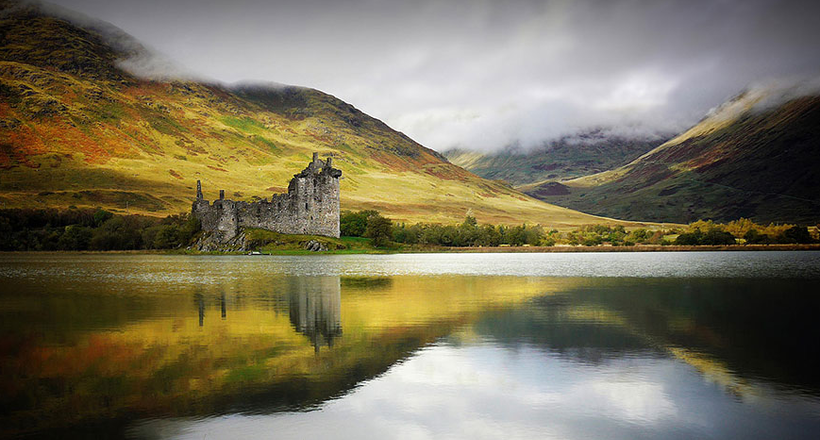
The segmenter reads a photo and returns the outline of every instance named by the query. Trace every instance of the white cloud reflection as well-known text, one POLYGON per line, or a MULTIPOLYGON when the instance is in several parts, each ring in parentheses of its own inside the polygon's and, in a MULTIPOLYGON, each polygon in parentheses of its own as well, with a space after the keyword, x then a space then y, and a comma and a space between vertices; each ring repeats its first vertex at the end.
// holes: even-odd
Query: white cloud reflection
POLYGON ((425 349, 409 360, 394 366, 382 376, 362 384, 346 396, 326 403, 318 411, 252 416, 232 415, 195 421, 151 422, 140 425, 134 434, 162 431, 166 436, 176 438, 258 438, 268 434, 276 438, 311 438, 333 433, 334 438, 461 439, 536 438, 623 438, 652 429, 655 425, 676 423, 677 408, 666 392, 668 378, 681 373, 672 361, 643 362, 638 366, 626 361, 597 366, 579 364, 526 347, 513 350, 484 345, 459 348, 442 345, 425 349))

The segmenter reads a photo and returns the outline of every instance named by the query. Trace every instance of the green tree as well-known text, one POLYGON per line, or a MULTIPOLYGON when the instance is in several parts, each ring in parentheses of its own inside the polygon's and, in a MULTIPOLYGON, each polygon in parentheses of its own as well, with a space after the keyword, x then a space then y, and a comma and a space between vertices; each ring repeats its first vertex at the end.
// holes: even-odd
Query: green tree
POLYGON ((749 244, 768 244, 772 242, 771 236, 761 233, 756 229, 749 229, 743 236, 744 240, 749 244))
POLYGON ((533 226, 528 226, 524 225, 524 243, 529 245, 536 246, 540 244, 542 239, 544 235, 543 229, 539 225, 533 226))
POLYGON ((674 244, 677 245, 697 245, 701 244, 701 240, 703 236, 703 234, 698 228, 692 232, 682 233, 675 239, 674 244))
POLYGON ((343 211, 340 216, 340 231, 342 236, 359 237, 365 236, 369 216, 378 215, 380 214, 376 211, 372 210, 363 210, 357 212, 343 211))
POLYGON ((113 217, 113 213, 100 209, 94 213, 93 218, 93 226, 98 227, 113 217))
POLYGON ((155 249, 167 249, 174 248, 179 246, 178 231, 174 225, 161 225, 156 227, 157 230, 153 238, 152 247, 155 249))
POLYGON ((371 239, 374 246, 379 247, 383 247, 388 245, 392 236, 392 222, 390 219, 383 217, 377 213, 378 214, 367 216, 367 223, 364 236, 371 239))
POLYGON ((89 245, 90 249, 97 250, 136 249, 141 245, 141 235, 138 229, 126 225, 125 217, 117 216, 106 221, 99 227, 94 230, 92 238, 89 245))
POLYGON ((502 236, 502 244, 508 244, 512 246, 519 246, 524 243, 523 226, 513 226, 505 229, 502 236))
POLYGON ((793 226, 783 232, 781 241, 787 243, 794 243, 805 244, 810 243, 813 241, 811 236, 806 226, 793 226))
POLYGON ((480 227, 479 240, 479 244, 483 246, 497 246, 501 243, 502 237, 502 233, 498 228, 494 226, 489 224, 485 224, 480 227))
POLYGON ((712 228, 705 233, 701 239, 699 244, 710 245, 729 245, 736 244, 736 240, 734 236, 730 233, 723 230, 719 228, 712 228))
POLYGON ((188 245, 196 234, 201 230, 201 223, 199 219, 187 213, 180 220, 181 222, 178 228, 178 240, 181 245, 188 245))
POLYGON ((477 227, 477 221, 475 217, 467 215, 462 225, 463 228, 473 228, 477 227))
POLYGON ((57 247, 61 250, 86 250, 92 237, 92 229, 87 227, 78 225, 71 225, 66 227, 64 232, 60 237, 57 243, 57 247))
POLYGON ((164 227, 160 225, 156 225, 145 228, 141 231, 142 245, 145 249, 155 249, 154 242, 155 239, 160 230, 164 227))
POLYGON ((13 250, 17 250, 13 239, 14 235, 14 230, 8 218, 4 217, 0 217, 0 250, 9 251, 13 250))
POLYGON ((646 243, 651 236, 648 230, 643 228, 639 228, 632 231, 627 235, 626 240, 632 243, 646 243))

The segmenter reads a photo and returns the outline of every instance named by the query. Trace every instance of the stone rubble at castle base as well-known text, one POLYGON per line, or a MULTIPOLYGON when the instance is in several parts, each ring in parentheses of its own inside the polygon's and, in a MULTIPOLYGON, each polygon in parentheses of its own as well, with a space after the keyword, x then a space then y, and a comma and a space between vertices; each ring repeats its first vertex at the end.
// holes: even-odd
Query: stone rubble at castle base
POLYGON ((313 153, 313 159, 305 169, 294 175, 288 186, 288 192, 284 194, 274 194, 269 202, 265 199, 255 202, 235 201, 224 198, 224 190, 220 190, 220 198, 211 203, 203 197, 200 181, 197 181, 197 197, 192 206, 192 215, 199 219, 203 230, 206 234, 208 243, 200 243, 201 250, 210 250, 209 247, 225 247, 220 245, 232 244, 244 251, 244 228, 258 228, 286 234, 318 235, 338 238, 340 234, 340 184, 341 170, 332 167, 332 158, 328 157, 325 161, 320 160, 317 153, 313 153))

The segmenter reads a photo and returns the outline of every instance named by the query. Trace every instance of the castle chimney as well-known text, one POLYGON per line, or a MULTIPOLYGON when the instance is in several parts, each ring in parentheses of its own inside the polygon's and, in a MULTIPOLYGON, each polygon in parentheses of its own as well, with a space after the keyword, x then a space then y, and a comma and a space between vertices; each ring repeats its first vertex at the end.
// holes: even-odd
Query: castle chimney
POLYGON ((197 180, 196 198, 199 200, 202 200, 203 198, 202 190, 201 188, 201 184, 200 180, 197 180))
POLYGON ((219 198, 220 200, 224 200, 225 196, 225 190, 220 190, 219 194, 219 198))
POLYGON ((318 152, 313 152, 313 157, 312 162, 315 163, 319 160, 318 152))
POLYGON ((332 167, 332 157, 327 157, 326 162, 326 167, 327 169, 331 169, 332 167))

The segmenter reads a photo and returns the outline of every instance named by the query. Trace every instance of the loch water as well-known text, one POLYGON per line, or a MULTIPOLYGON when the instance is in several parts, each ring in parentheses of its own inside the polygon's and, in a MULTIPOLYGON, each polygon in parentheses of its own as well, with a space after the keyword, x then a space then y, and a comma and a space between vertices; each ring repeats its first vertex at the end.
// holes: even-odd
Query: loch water
POLYGON ((820 437, 820 331, 820 252, 756 252, 334 255, 278 256, 90 255, 36 253, 0 254, 0 438, 66 438, 211 439, 228 438, 575 439, 812 439, 820 437))

